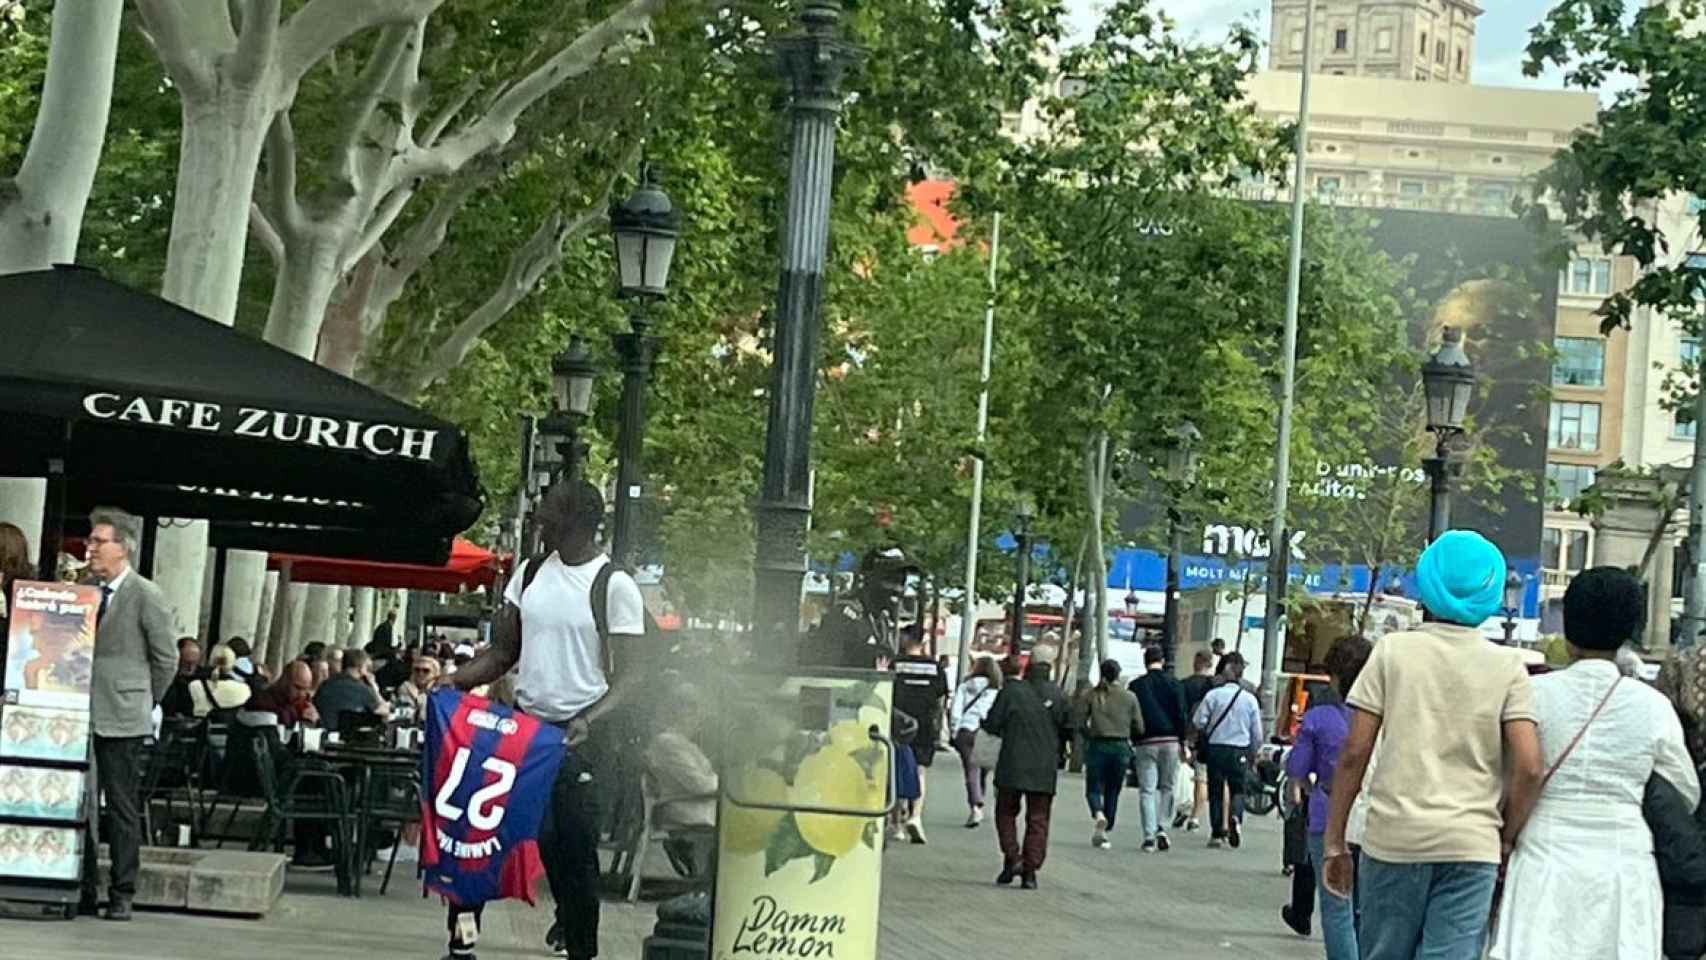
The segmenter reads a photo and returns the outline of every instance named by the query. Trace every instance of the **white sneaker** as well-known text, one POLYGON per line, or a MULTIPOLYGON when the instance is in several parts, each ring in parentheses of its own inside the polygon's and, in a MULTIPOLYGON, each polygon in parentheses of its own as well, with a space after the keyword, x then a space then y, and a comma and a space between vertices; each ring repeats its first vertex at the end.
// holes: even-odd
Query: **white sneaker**
POLYGON ((984 809, 981 805, 972 808, 968 816, 965 826, 969 829, 974 829, 980 826, 983 820, 984 809))
POLYGON ((913 844, 923 845, 927 843, 927 839, 920 820, 915 818, 906 821, 904 829, 908 838, 913 844))
POLYGON ((1095 818, 1092 839, 1092 845, 1103 849, 1107 841, 1107 821, 1105 816, 1098 814, 1095 818))
POLYGON ((1097 850, 1107 851, 1112 849, 1111 839, 1105 835, 1093 843, 1097 850))

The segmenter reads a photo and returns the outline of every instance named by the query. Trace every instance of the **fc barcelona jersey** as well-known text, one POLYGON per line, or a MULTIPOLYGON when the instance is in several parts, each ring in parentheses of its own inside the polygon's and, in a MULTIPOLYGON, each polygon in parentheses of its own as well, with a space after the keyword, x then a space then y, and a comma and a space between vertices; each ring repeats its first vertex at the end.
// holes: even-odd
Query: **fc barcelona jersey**
POLYGON ((448 689, 438 689, 428 697, 422 772, 421 858, 427 887, 459 905, 469 906, 511 897, 534 903, 533 889, 543 872, 536 839, 566 747, 562 732, 503 705, 448 689))

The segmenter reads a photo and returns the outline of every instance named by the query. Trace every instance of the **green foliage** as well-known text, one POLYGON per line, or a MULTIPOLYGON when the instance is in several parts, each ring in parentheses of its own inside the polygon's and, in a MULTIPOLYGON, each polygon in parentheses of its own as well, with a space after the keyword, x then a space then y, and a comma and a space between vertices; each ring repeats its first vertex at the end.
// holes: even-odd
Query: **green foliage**
MULTIPOLYGON (((1700 297, 1706 296, 1706 266, 1676 263, 1673 257, 1706 235, 1706 209, 1697 202, 1681 224, 1667 225, 1654 212, 1662 203, 1706 197, 1706 149, 1700 134, 1706 127, 1706 109, 1699 92, 1706 88, 1706 45, 1688 21, 1700 22, 1706 8, 1699 0, 1674 0, 1670 4, 1642 5, 1630 16, 1626 0, 1562 0, 1532 32, 1525 72, 1534 77, 1549 65, 1563 67, 1566 84, 1597 92, 1612 78, 1623 77, 1636 81, 1603 105, 1593 126, 1580 130, 1535 183, 1535 196, 1558 206, 1566 226, 1607 250, 1636 258, 1643 270, 1632 289, 1613 293, 1599 310, 1605 330, 1630 327, 1636 307, 1646 305, 1698 330, 1700 297)), ((1526 210, 1531 220, 1543 224, 1549 220, 1548 202, 1537 201, 1526 210)))

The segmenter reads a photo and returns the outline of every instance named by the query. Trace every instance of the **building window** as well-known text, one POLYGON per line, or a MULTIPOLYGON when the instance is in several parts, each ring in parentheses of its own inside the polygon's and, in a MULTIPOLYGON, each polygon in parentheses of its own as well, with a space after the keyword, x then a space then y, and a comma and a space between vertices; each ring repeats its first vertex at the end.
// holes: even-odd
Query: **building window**
POLYGON ((1446 64, 1447 46, 1444 40, 1436 41, 1435 56, 1435 60, 1437 64, 1442 65, 1446 64))
POLYGON ((1701 276, 1696 276, 1696 286, 1693 298, 1697 301, 1706 300, 1706 252, 1695 252, 1688 255, 1685 259, 1684 265, 1687 269, 1698 272, 1701 276))
POLYGON ((1393 31, 1389 28, 1382 28, 1377 31, 1375 36, 1377 52, 1388 53, 1392 51, 1393 47, 1393 31))
POLYGON ((1580 497, 1581 493, 1593 485, 1595 478, 1595 467, 1548 462, 1546 466, 1546 476, 1548 487, 1547 502, 1566 507, 1580 497))
POLYGON ((1301 53, 1304 48, 1304 31, 1300 29, 1292 30, 1290 38, 1290 51, 1295 54, 1301 53))
POLYGON ((1679 363, 1686 369, 1690 369, 1695 366, 1699 358, 1700 342, 1698 338, 1686 337, 1679 342, 1679 363))
POLYGON ((1554 342, 1555 358, 1553 372, 1553 385, 1587 387, 1604 387, 1605 340, 1597 337, 1557 337, 1554 342))
POLYGON ((1696 437, 1697 425, 1692 410, 1684 408, 1676 411, 1673 415, 1673 426, 1671 434, 1672 439, 1693 441, 1696 437))
POLYGON ((1543 529, 1542 562, 1546 570, 1576 573, 1586 568, 1590 550, 1590 531, 1576 529, 1565 529, 1548 526, 1543 529))
POLYGON ((1600 404, 1587 402, 1555 401, 1551 404, 1549 428, 1549 445, 1550 449, 1595 452, 1598 448, 1600 413, 1600 404))
POLYGON ((1417 81, 1426 82, 1430 79, 1430 75, 1424 70, 1417 70, 1415 78, 1417 81))
POLYGON ((1341 178, 1337 176, 1319 176, 1317 179, 1317 192, 1327 194, 1333 194, 1340 191, 1342 184, 1341 178))
POLYGON ((1500 213, 1509 213, 1511 205, 1511 189, 1508 185, 1500 184, 1486 184, 1481 187, 1479 192, 1482 204, 1491 212, 1500 213))
POLYGON ((1349 34, 1347 28, 1336 28, 1334 35, 1334 51, 1338 53, 1343 53, 1348 51, 1349 34))
POLYGON ((1403 197, 1419 198, 1424 196, 1426 191, 1424 182, 1416 180, 1401 180, 1399 183, 1399 195, 1403 197))
POLYGON ((1564 294, 1580 296, 1608 296, 1611 291, 1612 260, 1606 257, 1575 257, 1561 275, 1560 286, 1564 294))
POLYGON ((1420 33, 1419 56, 1425 59, 1428 54, 1429 48, 1427 32, 1420 33))
POLYGON ((1460 47, 1456 52, 1456 69, 1459 74, 1465 72, 1465 53, 1460 47))

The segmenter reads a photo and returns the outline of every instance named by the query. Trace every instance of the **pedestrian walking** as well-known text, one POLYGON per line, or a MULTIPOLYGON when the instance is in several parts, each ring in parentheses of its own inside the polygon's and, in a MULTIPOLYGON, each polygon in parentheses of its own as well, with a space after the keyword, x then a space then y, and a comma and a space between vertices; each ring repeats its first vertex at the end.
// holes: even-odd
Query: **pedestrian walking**
POLYGON ((1132 743, 1144 734, 1142 715, 1135 694, 1118 686, 1121 668, 1117 660, 1108 659, 1099 666, 1099 683, 1083 693, 1078 704, 1078 724, 1086 739, 1085 776, 1087 802, 1093 825, 1092 846, 1102 850, 1112 849, 1108 833, 1115 825, 1120 797, 1132 759, 1132 743))
POLYGON ((1566 669, 1531 680, 1546 771, 1533 813, 1514 838, 1490 954, 1492 960, 1550 960, 1564 956, 1654 958, 1662 956, 1663 899, 1651 834, 1641 809, 1649 778, 1663 778, 1694 809, 1701 791, 1676 713, 1663 695, 1639 682, 1625 682, 1614 661, 1618 648, 1634 636, 1646 620, 1644 589, 1632 575, 1619 568, 1599 567, 1577 574, 1564 596, 1564 633, 1572 664, 1566 669))
MULTIPOLYGON (((1287 772, 1294 805, 1302 806, 1307 791, 1306 830, 1307 862, 1297 870, 1312 880, 1319 898, 1326 960, 1359 960, 1355 921, 1351 899, 1334 894, 1325 887, 1324 850, 1329 800, 1338 763, 1349 730, 1350 712, 1343 699, 1354 686, 1373 648, 1359 636, 1348 636, 1334 643, 1324 661, 1333 685, 1317 694, 1301 721, 1295 744, 1287 757, 1287 772)), ((1310 935, 1309 891, 1305 889, 1302 909, 1295 903, 1282 908, 1282 921, 1302 936, 1310 935)))
MULTIPOLYGON (((141 542, 141 520, 123 511, 102 508, 90 514, 91 532, 85 542, 89 569, 100 591, 91 682, 94 775, 99 792, 106 797, 109 830, 103 839, 109 846, 111 863, 107 920, 130 921, 140 867, 142 742, 153 730, 152 709, 162 700, 177 672, 178 656, 171 612, 159 587, 131 568, 131 559, 141 542)), ((80 912, 92 916, 96 911, 97 839, 94 835, 85 843, 80 912)), ((90 810, 92 818, 99 821, 98 810, 90 810)))
POLYGON ((916 735, 908 747, 918 768, 918 796, 906 803, 901 823, 907 837, 913 844, 925 844, 927 840, 922 820, 927 788, 927 771, 932 765, 939 737, 938 723, 949 689, 946 675, 937 659, 929 656, 920 630, 914 629, 908 633, 903 654, 894 660, 894 706, 897 711, 904 711, 917 721, 916 735))
POLYGON ((1235 849, 1240 846, 1246 782, 1263 739, 1258 698, 1241 683, 1246 664, 1241 654, 1233 652, 1222 657, 1222 672, 1228 680, 1212 690, 1197 707, 1193 721, 1203 732, 1204 756, 1200 761, 1207 765, 1211 837, 1208 847, 1219 848, 1228 844, 1235 849))
POLYGON ((1143 836, 1142 852, 1166 851, 1171 848, 1167 828, 1174 815, 1176 781, 1180 759, 1181 743, 1187 729, 1186 694, 1181 684, 1166 668, 1164 651, 1151 645, 1144 653, 1145 673, 1129 685, 1140 706, 1143 730, 1136 743, 1135 758, 1143 836))
POLYGON ((1037 873, 1045 861, 1052 807, 1063 746, 1071 734, 1071 715, 1064 695, 1052 680, 1052 662, 1033 657, 1022 679, 1003 685, 982 727, 1003 740, 995 772, 997 834, 1003 856, 1003 867, 995 882, 1006 886, 1018 877, 1024 889, 1037 889, 1037 873), (1017 818, 1023 806, 1026 819, 1022 845, 1017 831, 1017 818))
MULTIPOLYGON (((598 855, 604 780, 619 756, 606 715, 630 696, 643 678, 638 665, 645 628, 644 602, 632 576, 612 566, 596 539, 605 512, 602 497, 591 484, 570 481, 553 485, 538 507, 548 556, 528 559, 509 581, 500 615, 493 620, 492 645, 450 676, 450 683, 464 692, 489 684, 516 668, 518 707, 528 715, 564 731, 569 751, 558 770, 537 840, 555 906, 555 920, 546 937, 549 949, 572 960, 590 960, 598 955, 600 867, 598 855)), ((448 920, 451 958, 472 958, 483 903, 452 904, 448 920)))
POLYGON ((965 827, 977 828, 983 820, 989 771, 974 763, 973 754, 977 733, 999 693, 1003 680, 999 663, 994 657, 979 657, 974 660, 971 672, 958 686, 950 704, 950 721, 953 732, 953 744, 960 758, 964 775, 968 814, 965 827))
POLYGON ((1189 727, 1181 744, 1181 757, 1190 762, 1194 798, 1188 809, 1181 809, 1176 812, 1173 824, 1174 829, 1184 828, 1188 833, 1200 829, 1200 821, 1206 813, 1208 796, 1206 759, 1195 744, 1200 733, 1189 720, 1194 717, 1197 707, 1215 685, 1213 670, 1214 657, 1209 651, 1198 651, 1193 658, 1193 674, 1180 682, 1184 697, 1185 714, 1189 727))
POLYGON ((1327 889, 1339 897, 1350 896, 1353 867, 1346 844, 1346 825, 1377 737, 1381 738, 1379 767, 1368 781, 1369 805, 1357 883, 1361 901, 1360 960, 1478 960, 1483 949, 1502 845, 1513 841, 1533 806, 1543 773, 1533 691, 1519 653, 1484 639, 1477 627, 1502 607, 1507 565, 1493 544, 1474 532, 1450 531, 1437 538, 1417 561, 1416 580, 1420 599, 1431 620, 1418 630, 1389 634, 1379 641, 1346 700, 1352 709, 1350 727, 1336 770, 1323 851, 1327 889))

